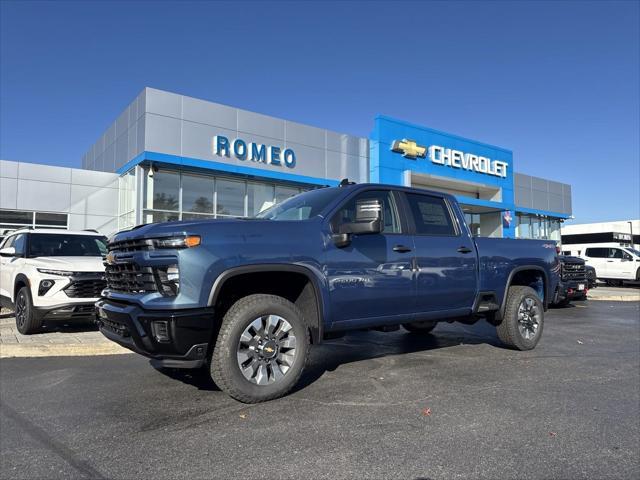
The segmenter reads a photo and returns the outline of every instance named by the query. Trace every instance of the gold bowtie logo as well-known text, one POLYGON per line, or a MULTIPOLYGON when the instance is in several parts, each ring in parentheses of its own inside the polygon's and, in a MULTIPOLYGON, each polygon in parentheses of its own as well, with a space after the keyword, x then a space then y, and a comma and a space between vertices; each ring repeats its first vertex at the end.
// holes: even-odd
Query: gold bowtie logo
POLYGON ((397 153, 402 153, 404 157, 414 159, 418 157, 424 158, 426 155, 426 147, 418 145, 414 140, 404 139, 400 140, 395 140, 392 145, 391 150, 397 153))
POLYGON ((115 255, 113 252, 109 252, 106 257, 106 262, 109 264, 114 264, 115 262, 115 255))
POLYGON ((264 350, 268 353, 270 353, 274 352, 274 348, 270 347, 265 347, 264 350))

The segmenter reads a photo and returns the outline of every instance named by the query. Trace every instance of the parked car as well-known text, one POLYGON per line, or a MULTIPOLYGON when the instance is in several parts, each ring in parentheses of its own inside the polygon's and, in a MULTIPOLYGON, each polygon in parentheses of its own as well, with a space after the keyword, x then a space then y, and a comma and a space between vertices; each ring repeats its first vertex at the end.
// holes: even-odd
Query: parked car
POLYGON ((218 387, 241 402, 260 402, 284 395, 296 384, 306 364, 311 344, 320 344, 324 337, 355 329, 374 328, 389 330, 402 326, 413 335, 430 333, 440 320, 473 323, 483 317, 497 327, 497 334, 505 345, 520 350, 534 349, 542 335, 545 309, 557 293, 559 265, 554 241, 471 237, 462 210, 452 195, 415 189, 369 184, 353 185, 343 181, 340 187, 316 189, 291 198, 259 214, 256 218, 174 222, 143 225, 110 238, 106 269, 107 287, 97 306, 100 329, 107 338, 150 358, 157 367, 197 368, 205 365, 218 387))
POLYGON ((586 274, 585 262, 582 258, 573 256, 561 255, 559 257, 561 269, 560 272, 560 280, 558 290, 558 294, 554 300, 554 306, 566 306, 573 300, 585 300, 589 289, 586 274))
POLYGON ((50 229, 26 229, 11 232, 0 247, 0 300, 3 306, 14 309, 17 330, 23 334, 31 334, 40 331, 44 321, 95 320, 95 304, 105 286, 103 257, 106 253, 106 237, 96 233, 50 229))
POLYGON ((587 266, 585 262, 585 267, 587 282, 589 290, 596 288, 597 288, 597 277, 595 269, 593 266, 588 265, 587 266))
POLYGON ((605 281, 609 286, 621 286, 624 281, 640 281, 640 251, 634 249, 630 247, 614 247, 594 244, 595 245, 586 248, 582 257, 588 265, 595 269, 597 279, 605 281))

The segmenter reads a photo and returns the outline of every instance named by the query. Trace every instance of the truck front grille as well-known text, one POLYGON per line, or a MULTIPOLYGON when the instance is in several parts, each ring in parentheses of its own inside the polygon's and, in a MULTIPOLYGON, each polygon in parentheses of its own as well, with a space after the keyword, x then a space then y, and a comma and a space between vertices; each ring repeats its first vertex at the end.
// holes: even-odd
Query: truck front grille
POLYGON ((109 243, 108 248, 109 251, 127 252, 132 252, 149 250, 153 249, 153 244, 152 240, 144 239, 135 239, 133 240, 126 240, 113 242, 109 243))
POLYGON ((562 268, 562 280, 566 281, 571 280, 580 281, 584 281, 586 278, 586 269, 584 264, 569 264, 563 263, 562 268))
POLYGON ((125 293, 141 293, 156 292, 157 288, 153 273, 152 267, 142 267, 134 263, 119 263, 115 264, 105 264, 106 271, 107 287, 113 291, 125 293))
POLYGON ((97 279, 77 280, 73 280, 68 286, 64 288, 66 295, 72 298, 97 298, 101 296, 101 292, 107 285, 106 281, 102 278, 95 278, 97 279))

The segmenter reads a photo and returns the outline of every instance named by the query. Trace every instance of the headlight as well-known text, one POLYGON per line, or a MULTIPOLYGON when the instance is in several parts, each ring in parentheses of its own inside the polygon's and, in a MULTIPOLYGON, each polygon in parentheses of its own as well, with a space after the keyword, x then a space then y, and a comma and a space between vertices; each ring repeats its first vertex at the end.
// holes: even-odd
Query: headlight
POLYGON ((40 273, 48 275, 67 276, 65 277, 72 276, 74 272, 57 270, 47 269, 43 269, 39 268, 36 270, 40 273))
POLYGON ((191 248, 200 245, 201 241, 201 237, 196 235, 192 235, 190 236, 174 237, 159 239, 154 239, 153 242, 155 248, 191 248))

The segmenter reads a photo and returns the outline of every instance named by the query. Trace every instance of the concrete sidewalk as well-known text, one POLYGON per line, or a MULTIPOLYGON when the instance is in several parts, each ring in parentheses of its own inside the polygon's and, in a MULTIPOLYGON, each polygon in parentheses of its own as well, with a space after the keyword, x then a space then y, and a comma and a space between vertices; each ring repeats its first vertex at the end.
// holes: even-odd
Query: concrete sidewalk
POLYGON ((589 290, 587 297, 589 300, 604 301, 631 301, 640 302, 640 289, 628 286, 622 287, 616 287, 598 286, 597 288, 589 290))
POLYGON ((108 340, 99 332, 93 324, 87 323, 78 323, 66 325, 58 324, 50 324, 40 333, 29 335, 22 335, 17 331, 14 318, 11 312, 3 309, 0 319, 0 358, 19 357, 66 356, 99 355, 130 353, 131 352, 108 340))

